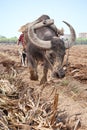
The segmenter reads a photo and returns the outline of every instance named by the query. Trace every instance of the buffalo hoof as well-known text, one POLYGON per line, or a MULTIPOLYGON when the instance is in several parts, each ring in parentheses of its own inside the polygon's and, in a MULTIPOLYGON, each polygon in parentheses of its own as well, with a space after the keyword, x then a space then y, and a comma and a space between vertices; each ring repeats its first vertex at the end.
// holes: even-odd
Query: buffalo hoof
POLYGON ((41 82, 40 80, 40 85, 41 85, 47 82, 47 78, 46 77, 42 77, 41 82))
POLYGON ((33 80, 38 80, 38 76, 36 72, 33 71, 35 70, 30 70, 30 79, 33 80))
POLYGON ((35 77, 34 75, 32 76, 31 74, 30 79, 33 80, 38 80, 38 76, 36 75, 35 77))

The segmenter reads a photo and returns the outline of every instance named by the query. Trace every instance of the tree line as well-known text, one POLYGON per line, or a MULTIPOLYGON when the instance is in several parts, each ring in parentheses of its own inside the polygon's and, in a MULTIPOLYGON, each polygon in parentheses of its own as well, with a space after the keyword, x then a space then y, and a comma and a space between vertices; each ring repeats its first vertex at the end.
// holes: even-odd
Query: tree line
POLYGON ((0 43, 16 43, 18 38, 16 36, 14 37, 8 38, 4 36, 0 36, 0 43))
POLYGON ((76 45, 81 44, 82 45, 83 44, 87 45, 87 38, 77 38, 76 41, 75 45, 76 43, 76 45))
MULTIPOLYGON (((4 36, 0 36, 0 43, 17 43, 17 39, 18 39, 15 35, 15 37, 8 38, 4 36)), ((87 45, 87 38, 77 38, 75 44, 76 45, 80 44, 84 44, 87 45)))

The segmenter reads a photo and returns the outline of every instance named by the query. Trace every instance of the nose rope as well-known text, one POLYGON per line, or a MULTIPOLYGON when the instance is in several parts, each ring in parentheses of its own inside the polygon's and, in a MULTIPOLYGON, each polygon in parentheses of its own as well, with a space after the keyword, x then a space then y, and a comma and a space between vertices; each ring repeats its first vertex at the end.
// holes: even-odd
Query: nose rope
POLYGON ((50 66, 51 71, 53 71, 53 65, 52 64, 46 55, 45 54, 45 58, 48 62, 50 66))
MULTIPOLYGON (((68 50, 68 52, 66 62, 66 67, 68 67, 69 56, 70 48, 68 50)), ((68 48, 69 46, 69 44, 68 42, 68 48)))

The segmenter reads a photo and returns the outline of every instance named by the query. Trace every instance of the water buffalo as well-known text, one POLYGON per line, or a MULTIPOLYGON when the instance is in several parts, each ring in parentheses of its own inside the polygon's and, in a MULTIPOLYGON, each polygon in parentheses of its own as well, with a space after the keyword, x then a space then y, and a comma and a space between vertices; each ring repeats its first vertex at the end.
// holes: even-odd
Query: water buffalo
MULTIPOLYGON (((27 29, 29 30, 25 31, 25 38, 27 45, 26 50, 27 48, 28 67, 29 65, 30 75, 30 79, 33 80, 38 80, 37 66, 39 61, 43 61, 43 77, 41 79, 40 84, 42 84, 46 82, 47 81, 47 77, 48 69, 51 69, 54 75, 58 76, 60 78, 64 77, 65 74, 63 69, 62 65, 64 58, 66 49, 65 42, 61 39, 60 38, 58 34, 61 34, 61 31, 57 29, 57 28, 54 24, 52 20, 46 15, 42 15, 40 18, 33 22, 28 24, 27 29), (48 18, 50 23, 47 26, 48 18)), ((66 22, 63 23, 67 24, 70 29, 71 36, 71 40, 69 45, 72 45, 73 42, 75 41, 76 37, 74 28, 69 24, 66 22)), ((68 47, 69 48, 71 46, 68 46, 68 47)))

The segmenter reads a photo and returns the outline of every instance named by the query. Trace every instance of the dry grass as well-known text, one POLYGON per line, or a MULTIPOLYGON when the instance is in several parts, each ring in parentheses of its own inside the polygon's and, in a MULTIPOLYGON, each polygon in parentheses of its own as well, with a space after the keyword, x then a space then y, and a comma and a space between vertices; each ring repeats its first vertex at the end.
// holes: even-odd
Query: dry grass
MULTIPOLYGON (((70 65, 69 65, 66 73, 66 77, 62 79, 50 79, 50 75, 49 77, 49 81, 45 84, 40 86, 38 81, 32 81, 29 79, 29 75, 28 68, 21 67, 20 64, 20 60, 18 52, 18 46, 8 45, 4 47, 0 45, 0 100, 0 130, 31 130, 29 129, 39 130, 43 129, 46 130, 78 130, 76 129, 82 130, 86 130, 87 126, 87 83, 86 79, 87 67, 87 61, 85 60, 87 56, 86 51, 87 47, 82 46, 78 46, 74 47, 70 50, 70 60, 69 58, 70 65), (83 60, 80 59, 82 58, 83 60)), ((40 71, 40 75, 41 73, 41 67, 37 69, 40 71)))

